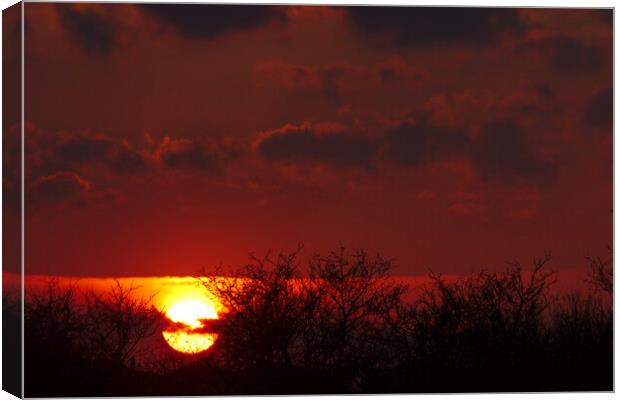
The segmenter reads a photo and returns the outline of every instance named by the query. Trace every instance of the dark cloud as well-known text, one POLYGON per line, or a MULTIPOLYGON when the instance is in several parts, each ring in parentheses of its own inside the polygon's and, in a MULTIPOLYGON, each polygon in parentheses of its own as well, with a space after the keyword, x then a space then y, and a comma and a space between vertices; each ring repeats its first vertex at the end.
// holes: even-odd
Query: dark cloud
POLYGON ((119 147, 118 150, 108 164, 112 169, 119 173, 124 174, 128 173, 132 174, 145 172, 149 167, 149 159, 143 155, 126 147, 119 147))
POLYGON ((92 163, 101 163, 115 171, 121 173, 140 173, 146 171, 148 165, 148 161, 146 157, 132 149, 128 145, 105 138, 73 137, 59 144, 56 150, 55 158, 55 162, 60 165, 73 166, 77 164, 92 163))
POLYGON ((483 44, 493 43, 506 33, 522 34, 524 30, 519 18, 517 9, 499 8, 422 7, 386 7, 355 6, 346 8, 348 16, 355 27, 362 32, 375 35, 387 35, 393 38, 398 46, 412 46, 424 44, 445 43, 449 42, 483 44))
POLYGON ((284 6, 244 5, 163 4, 144 4, 139 6, 149 14, 155 17, 162 23, 172 25, 178 33, 186 37, 202 39, 211 39, 228 32, 243 30, 249 30, 266 25, 274 21, 284 22, 287 18, 284 6))
POLYGON ((475 173, 483 182, 500 186, 529 185, 544 185, 554 182, 558 172, 553 164, 541 158, 526 134, 516 122, 509 120, 490 123, 483 126, 479 136, 471 138, 466 127, 455 128, 438 124, 428 113, 421 113, 414 119, 404 121, 385 130, 375 137, 362 132, 356 132, 347 127, 333 124, 315 124, 305 123, 300 126, 289 125, 263 134, 256 143, 257 152, 267 160, 290 163, 318 162, 333 166, 372 167, 376 161, 384 160, 403 167, 420 168, 433 163, 454 160, 468 160, 475 173))
MULTIPOLYGON (((238 150, 234 143, 224 140, 220 143, 185 139, 172 139, 166 136, 159 146, 153 146, 152 142, 145 143, 146 148, 135 149, 125 140, 120 140, 101 135, 72 134, 64 132, 52 133, 43 131, 32 125, 28 125, 26 137, 26 191, 28 203, 32 205, 49 204, 65 204, 65 200, 81 206, 89 205, 100 201, 109 202, 124 199, 121 180, 129 175, 143 177, 174 170, 213 174, 221 173, 227 161, 237 156, 238 150)), ((9 175, 8 159, 3 160, 6 173, 3 180, 4 193, 18 199, 20 186, 19 169, 12 168, 9 175)), ((5 149, 11 149, 14 155, 19 155, 19 126, 5 133, 5 149)), ((12 207, 18 211, 16 202, 12 207)))
POLYGON ((72 4, 56 4, 55 8, 58 14, 62 28, 69 34, 73 41, 84 50, 90 53, 108 54, 117 44, 117 27, 115 22, 93 10, 76 10, 72 4))
MULTIPOLYGON (((578 73, 595 71, 601 67, 605 61, 605 57, 604 50, 600 48, 587 45, 576 39, 570 38, 556 38, 551 41, 551 46, 553 49, 553 54, 550 61, 552 68, 556 71, 571 73, 578 73)), ((611 54, 611 46, 610 48, 610 56, 611 54)))
POLYGON ((388 131, 386 135, 387 151, 386 155, 391 160, 401 164, 413 166, 421 166, 434 161, 439 161, 463 154, 467 148, 469 140, 465 132, 458 131, 450 128, 434 126, 427 115, 423 115, 417 119, 415 123, 406 122, 388 131))
POLYGON ((319 125, 304 124, 298 127, 289 125, 268 133, 258 141, 258 151, 265 158, 272 161, 295 162, 319 162, 342 166, 370 166, 377 145, 365 134, 352 132, 341 129, 332 130, 324 129, 319 125))
POLYGON ((28 135, 27 150, 27 174, 30 179, 54 173, 58 171, 72 171, 90 178, 106 170, 121 175, 142 175, 156 172, 160 169, 181 169, 212 173, 220 173, 228 161, 237 157, 240 150, 234 143, 224 140, 220 142, 191 139, 178 139, 165 137, 159 145, 140 149, 133 148, 126 140, 117 140, 104 135, 90 136, 78 134, 39 132, 35 130, 28 135))
POLYGON ((187 139, 171 139, 166 137, 157 151, 156 156, 164 166, 171 168, 176 168, 201 171, 201 172, 216 173, 220 172, 224 162, 231 154, 226 152, 214 143, 205 143, 200 141, 187 139))
POLYGON ((596 46, 584 43, 583 41, 571 37, 561 36, 558 36, 541 39, 533 40, 526 43, 519 49, 521 52, 543 58, 548 65, 555 73, 573 75, 577 74, 590 73, 598 70, 611 60, 612 50, 611 45, 607 49, 601 46, 596 46))
POLYGON ((471 158, 472 165, 482 180, 488 183, 503 185, 510 185, 526 183, 541 185, 553 182, 558 174, 555 167, 550 163, 539 158, 524 132, 514 121, 505 120, 491 123, 486 125, 482 128, 481 135, 474 143, 471 158))
POLYGON ((28 201, 39 203, 57 203, 63 201, 72 197, 81 195, 91 190, 91 184, 77 174, 72 172, 58 172, 53 174, 39 177, 35 179, 28 193, 28 201))
POLYGON ((85 162, 100 161, 104 161, 114 146, 114 143, 108 139, 81 137, 78 137, 69 139, 58 146, 57 153, 58 157, 69 164, 85 162))
POLYGON ((613 129, 613 90, 611 87, 598 93, 591 98, 586 111, 585 119, 587 124, 594 127, 607 129, 609 130, 613 129))

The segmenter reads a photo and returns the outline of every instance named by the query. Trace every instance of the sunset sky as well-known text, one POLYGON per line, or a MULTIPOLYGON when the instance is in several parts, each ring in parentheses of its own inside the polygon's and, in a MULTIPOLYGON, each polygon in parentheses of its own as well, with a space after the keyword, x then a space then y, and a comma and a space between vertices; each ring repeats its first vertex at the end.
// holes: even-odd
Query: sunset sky
MULTIPOLYGON (((243 263, 252 251, 262 254, 268 249, 294 250, 302 242, 307 255, 347 246, 394 258, 397 275, 423 275, 430 269, 450 274, 468 273, 482 266, 499 267, 516 258, 526 264, 547 249, 553 253, 553 269, 585 268, 584 255, 610 256, 605 246, 612 244, 612 10, 239 6, 26 3, 25 8, 26 274, 82 276, 127 276, 192 275, 202 268, 243 263)), ((5 144, 19 149, 19 121, 4 121, 5 144)), ((19 179, 5 170, 4 191, 17 190, 19 179)), ((19 218, 15 206, 5 218, 19 218)))

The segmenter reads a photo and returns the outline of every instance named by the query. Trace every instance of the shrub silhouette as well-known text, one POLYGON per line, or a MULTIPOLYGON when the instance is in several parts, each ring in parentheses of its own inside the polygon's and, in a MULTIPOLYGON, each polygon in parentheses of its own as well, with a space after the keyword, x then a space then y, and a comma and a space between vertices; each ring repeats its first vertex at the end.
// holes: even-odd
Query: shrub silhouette
POLYGON ((230 271, 217 270, 200 278, 202 285, 218 298, 227 311, 214 327, 220 335, 213 357, 218 357, 221 364, 231 368, 241 369, 259 366, 264 369, 284 366, 302 371, 324 371, 326 376, 336 376, 348 390, 358 390, 364 367, 382 359, 382 353, 375 351, 383 342, 381 334, 384 315, 394 310, 406 288, 389 280, 390 262, 379 257, 372 259, 363 251, 349 253, 342 249, 325 257, 316 256, 311 259, 309 267, 310 273, 306 279, 301 277, 296 261, 298 251, 288 255, 278 254, 273 261, 268 253, 264 258, 253 257, 253 263, 230 271))
POLYGON ((164 316, 150 306, 150 299, 138 297, 134 286, 122 287, 118 282, 105 293, 81 292, 74 286, 61 287, 52 280, 43 291, 31 291, 26 298, 26 396, 86 396, 358 393, 601 390, 613 390, 613 279, 609 261, 589 257, 591 293, 559 296, 550 292, 558 276, 549 268, 550 254, 534 259, 529 269, 513 262, 501 271, 484 270, 454 280, 430 272, 430 282, 415 293, 390 275, 393 262, 383 257, 345 249, 309 258, 307 265, 301 266, 299 248, 296 252, 255 257, 245 266, 200 273, 197 282, 220 301, 225 309, 219 320, 205 321, 205 329, 220 336, 211 350, 190 357, 177 353, 149 369, 132 361, 141 357, 137 348, 150 336, 158 337, 164 316))
POLYGON ((225 356, 221 361, 231 367, 245 367, 263 363, 274 363, 292 366, 298 362, 300 340, 307 329, 309 321, 315 316, 319 298, 317 289, 301 278, 296 261, 297 252, 287 255, 279 253, 273 261, 269 253, 263 258, 251 257, 253 262, 240 268, 227 271, 218 270, 209 274, 203 272, 200 282, 206 290, 217 298, 227 311, 214 328, 220 335, 217 348, 220 355, 225 356))
MULTIPOLYGON (((609 260, 603 260, 600 256, 592 257, 589 256, 585 258, 589 263, 589 270, 587 282, 591 284, 595 288, 600 290, 610 295, 613 295, 613 266, 609 260)), ((608 247, 610 254, 612 253, 611 247, 608 247)))
POLYGON ((50 280, 43 291, 34 290, 26 292, 24 329, 25 351, 25 396, 52 395, 61 395, 64 390, 74 391, 69 387, 73 375, 87 363, 87 349, 81 335, 84 330, 84 326, 76 300, 78 290, 72 285, 61 288, 57 280, 50 280))
POLYGON ((439 274, 429 274, 433 284, 426 287, 412 306, 401 315, 401 319, 392 323, 401 338, 399 352, 404 356, 400 361, 401 371, 407 375, 406 381, 420 382, 419 391, 440 391, 456 387, 469 391, 498 390, 512 390, 516 380, 524 379, 523 373, 517 375, 515 369, 523 368, 526 372, 541 346, 544 335, 543 313, 548 307, 547 293, 553 281, 553 273, 544 269, 550 258, 547 254, 543 258, 534 260, 532 269, 526 273, 519 263, 511 264, 505 271, 492 273, 484 270, 453 282, 448 282, 439 274))
POLYGON ((364 251, 349 252, 342 247, 338 252, 333 252, 324 257, 316 255, 309 261, 310 281, 318 295, 318 307, 309 329, 304 336, 306 348, 306 360, 311 366, 325 368, 348 383, 352 389, 360 389, 361 382, 371 366, 377 366, 386 361, 383 335, 385 316, 395 313, 407 289, 406 285, 399 284, 390 279, 389 273, 392 268, 392 262, 379 256, 372 258, 364 251))
POLYGON ((141 341, 157 332, 158 322, 161 316, 152 304, 153 295, 146 297, 137 297, 136 292, 137 288, 132 284, 125 288, 117 279, 107 293, 101 294, 91 291, 85 293, 85 308, 84 320, 87 345, 91 349, 89 353, 94 359, 101 359, 125 365, 134 364, 137 346, 141 341))
MULTIPOLYGON (((611 390, 613 378, 613 269, 609 261, 596 257, 585 257, 589 264, 589 269, 586 283, 590 284, 593 290, 585 296, 580 293, 573 293, 556 300, 550 326, 550 342, 549 347, 553 349, 553 354, 558 370, 556 387, 565 386, 574 387, 581 390, 599 390, 603 387, 611 390)), ((607 247, 610 253, 612 248, 607 247)))
POLYGON ((130 296, 135 287, 125 288, 117 282, 106 295, 79 291, 74 283, 62 288, 57 280, 49 280, 44 290, 27 291, 25 306, 25 390, 27 397, 54 396, 117 395, 129 394, 130 370, 126 364, 134 355, 136 344, 154 332, 155 321, 158 316, 147 299, 140 299, 130 296))

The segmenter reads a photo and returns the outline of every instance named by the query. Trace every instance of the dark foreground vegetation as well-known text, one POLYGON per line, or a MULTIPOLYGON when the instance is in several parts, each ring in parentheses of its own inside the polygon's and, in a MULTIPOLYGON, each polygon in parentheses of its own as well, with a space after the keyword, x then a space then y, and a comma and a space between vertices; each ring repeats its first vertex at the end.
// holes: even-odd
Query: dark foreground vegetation
MULTIPOLYGON (((229 312, 206 327, 220 335, 214 347, 198 356, 184 356, 171 350, 161 361, 145 363, 141 343, 159 337, 165 318, 145 300, 131 295, 134 288, 118 285, 105 295, 85 294, 50 282, 46 291, 28 294, 26 302, 25 341, 25 396, 72 396, 359 393, 524 391, 613 391, 612 307, 613 281, 611 263, 599 258, 589 258, 590 272, 587 293, 556 296, 550 292, 556 276, 548 269, 549 255, 535 260, 528 269, 514 263, 501 273, 484 271, 455 281, 431 273, 431 284, 421 288, 408 288, 389 277, 392 262, 360 252, 340 251, 324 256, 314 256, 308 263, 309 278, 301 279, 296 254, 258 259, 239 269, 200 274, 199 283, 218 296, 229 312)), ((5 312, 11 312, 9 298, 5 298, 5 312)))

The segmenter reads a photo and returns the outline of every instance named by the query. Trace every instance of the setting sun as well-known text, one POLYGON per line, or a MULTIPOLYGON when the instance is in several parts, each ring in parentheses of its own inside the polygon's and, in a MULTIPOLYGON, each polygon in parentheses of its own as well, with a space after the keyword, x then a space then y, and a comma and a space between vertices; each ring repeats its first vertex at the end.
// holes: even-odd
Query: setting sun
POLYGON ((191 333, 191 331, 177 330, 179 331, 163 331, 162 333, 164 338, 170 347, 177 351, 188 354, 194 354, 199 353, 208 349, 212 346, 217 338, 217 334, 203 333, 191 333))
POLYGON ((193 328, 199 328, 203 326, 200 320, 209 319, 217 319, 217 314, 214 308, 200 301, 194 300, 189 300, 177 303, 168 310, 166 314, 171 321, 185 324, 193 328))
POLYGON ((218 319, 217 312, 213 306, 198 300, 186 300, 174 304, 167 310, 166 315, 171 321, 181 325, 176 330, 168 329, 163 331, 162 334, 167 343, 175 350, 183 353, 192 354, 198 353, 206 350, 212 346, 217 338, 217 334, 194 331, 204 327, 203 320, 218 319))

